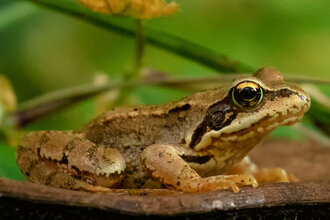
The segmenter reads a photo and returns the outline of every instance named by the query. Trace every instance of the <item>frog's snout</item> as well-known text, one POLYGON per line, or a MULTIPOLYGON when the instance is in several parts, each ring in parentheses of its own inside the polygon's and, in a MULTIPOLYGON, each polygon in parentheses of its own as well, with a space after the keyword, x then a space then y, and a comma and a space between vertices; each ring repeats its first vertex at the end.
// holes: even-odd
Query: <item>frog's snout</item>
POLYGON ((285 126, 289 126, 293 125, 301 120, 306 112, 309 110, 311 104, 311 100, 309 96, 306 92, 301 89, 300 90, 293 93, 294 94, 289 97, 291 97, 287 102, 287 108, 285 108, 282 112, 281 117, 279 117, 280 125, 285 126))

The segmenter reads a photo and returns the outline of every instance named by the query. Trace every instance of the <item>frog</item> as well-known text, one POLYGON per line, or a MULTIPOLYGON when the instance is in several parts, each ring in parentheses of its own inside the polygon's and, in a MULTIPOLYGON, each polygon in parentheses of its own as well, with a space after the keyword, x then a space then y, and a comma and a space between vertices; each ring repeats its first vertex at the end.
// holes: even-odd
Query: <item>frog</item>
POLYGON ((238 193, 241 187, 257 187, 260 182, 286 182, 295 181, 294 175, 289 175, 283 168, 260 168, 249 159, 248 153, 276 128, 280 126, 288 126, 299 122, 310 107, 310 97, 297 85, 284 81, 281 73, 275 67, 266 67, 258 70, 252 75, 242 75, 230 81, 219 83, 218 87, 194 93, 179 100, 158 105, 122 106, 104 113, 89 122, 78 131, 34 131, 27 133, 21 141, 16 153, 16 160, 20 169, 29 181, 55 187, 93 192, 110 192, 116 189, 160 189, 164 188, 187 192, 201 192, 226 189, 231 189, 238 193))

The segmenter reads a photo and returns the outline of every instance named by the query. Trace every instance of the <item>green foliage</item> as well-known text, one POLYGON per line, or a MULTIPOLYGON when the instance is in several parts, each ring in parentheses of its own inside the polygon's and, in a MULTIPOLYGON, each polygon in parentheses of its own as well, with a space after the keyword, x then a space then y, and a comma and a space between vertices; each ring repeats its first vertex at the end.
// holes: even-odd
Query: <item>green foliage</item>
POLYGON ((300 140, 302 137, 302 135, 296 130, 295 130, 291 127, 280 127, 276 129, 274 130, 276 131, 272 132, 271 137, 278 138, 284 138, 296 140, 300 140))
POLYGON ((1 154, 0 161, 0 177, 5 177, 18 180, 22 180, 25 179, 21 172, 16 164, 15 159, 15 148, 0 143, 0 156, 1 154))
POLYGON ((314 125, 316 125, 318 127, 325 133, 329 136, 330 136, 330 108, 328 108, 315 101, 312 100, 311 107, 309 111, 309 116, 312 120, 313 118, 314 125))

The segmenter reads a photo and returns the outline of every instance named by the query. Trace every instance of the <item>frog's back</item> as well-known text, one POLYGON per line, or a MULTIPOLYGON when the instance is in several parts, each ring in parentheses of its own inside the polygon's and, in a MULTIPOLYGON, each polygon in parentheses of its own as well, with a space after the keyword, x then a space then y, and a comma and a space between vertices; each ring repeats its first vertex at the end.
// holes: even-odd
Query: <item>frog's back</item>
POLYGON ((103 114, 89 123, 84 127, 82 132, 85 134, 86 138, 98 144, 100 143, 117 148, 138 146, 142 147, 157 143, 177 144, 181 144, 185 141, 184 139, 203 119, 208 105, 223 95, 222 89, 216 89, 211 92, 199 92, 175 102, 166 103, 162 105, 148 105, 128 107, 121 107, 103 114))
POLYGON ((171 110, 158 106, 145 106, 118 108, 112 111, 107 112, 92 121, 84 127, 83 132, 87 138, 95 143, 101 143, 114 148, 145 147, 155 143, 169 143, 176 144, 181 142, 186 132, 188 127, 192 125, 193 121, 186 115, 192 113, 190 104, 186 104, 171 110))

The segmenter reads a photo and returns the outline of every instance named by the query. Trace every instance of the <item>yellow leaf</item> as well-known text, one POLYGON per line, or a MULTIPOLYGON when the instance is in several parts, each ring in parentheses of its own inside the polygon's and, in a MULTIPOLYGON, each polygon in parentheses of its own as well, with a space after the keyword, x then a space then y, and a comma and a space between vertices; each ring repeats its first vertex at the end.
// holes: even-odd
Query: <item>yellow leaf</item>
POLYGON ((12 111, 16 109, 16 97, 14 91, 10 82, 4 75, 0 75, 0 104, 4 111, 12 111))
POLYGON ((148 18, 148 19, 157 17, 166 16, 170 15, 176 12, 178 9, 177 3, 173 2, 168 3, 163 0, 76 0, 80 3, 96 12, 100 12, 113 15, 128 16, 136 18, 148 18))

